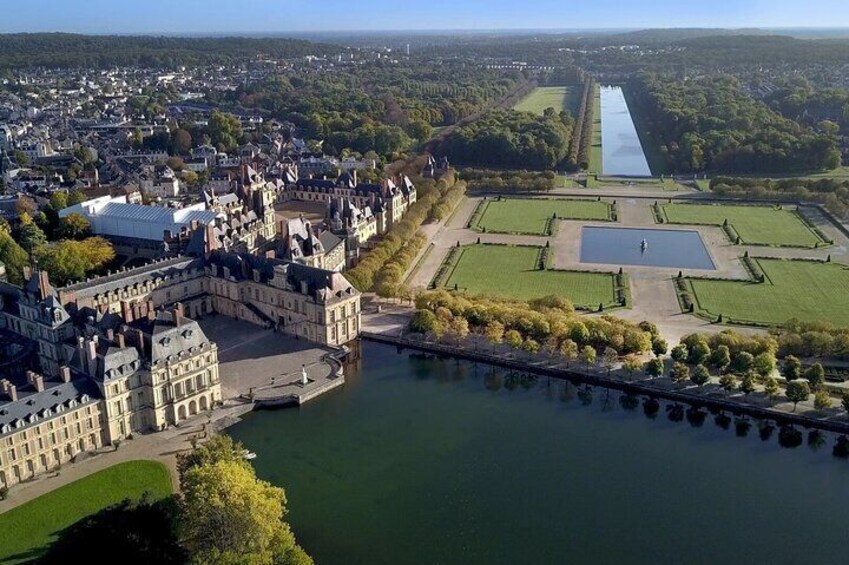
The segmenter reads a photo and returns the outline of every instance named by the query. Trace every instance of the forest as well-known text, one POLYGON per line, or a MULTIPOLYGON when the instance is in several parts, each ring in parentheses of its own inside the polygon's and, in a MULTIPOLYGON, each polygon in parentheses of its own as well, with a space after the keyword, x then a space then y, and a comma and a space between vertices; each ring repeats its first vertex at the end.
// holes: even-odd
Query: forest
POLYGON ((430 138, 434 127, 447 126, 474 115, 512 91, 526 80, 520 73, 491 70, 449 63, 442 65, 418 65, 371 63, 358 68, 330 73, 295 73, 274 75, 261 81, 241 86, 231 93, 210 93, 208 101, 219 106, 266 110, 272 117, 290 122, 298 128, 300 136, 324 141, 323 149, 327 154, 335 155, 346 149, 364 153, 372 150, 380 154, 389 154, 405 150, 430 138))
POLYGON ((642 73, 628 82, 632 99, 650 127, 661 154, 674 172, 684 173, 708 171, 723 173, 785 173, 833 169, 841 164, 835 136, 816 132, 778 114, 761 102, 750 97, 743 92, 737 79, 726 75, 711 76, 693 80, 680 81, 650 73, 642 73))
POLYGON ((565 111, 557 113, 548 108, 543 116, 537 116, 529 113, 499 110, 490 112, 473 122, 460 127, 440 146, 439 153, 450 155, 453 161, 466 165, 529 169, 554 169, 568 157, 574 119, 565 111))
POLYGON ((0 34, 0 68, 62 67, 67 68, 104 68, 116 66, 137 66, 149 68, 171 68, 180 65, 241 63, 260 54, 278 58, 295 58, 310 55, 331 55, 345 51, 342 47, 282 38, 210 37, 197 38, 150 36, 102 36, 61 33, 20 33, 16 34, 0 34))

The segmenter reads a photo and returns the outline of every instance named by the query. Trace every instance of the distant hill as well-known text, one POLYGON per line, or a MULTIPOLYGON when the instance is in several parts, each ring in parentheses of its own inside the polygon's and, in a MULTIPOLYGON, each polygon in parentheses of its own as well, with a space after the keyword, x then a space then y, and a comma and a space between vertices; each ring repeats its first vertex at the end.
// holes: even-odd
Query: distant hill
POLYGON ((58 33, 22 33, 18 34, 0 34, 0 68, 61 67, 100 68, 131 65, 154 68, 203 63, 227 63, 259 56, 266 56, 278 58, 295 58, 310 55, 331 55, 342 51, 341 47, 301 40, 280 38, 212 37, 118 36, 100 36, 58 33))
POLYGON ((724 29, 717 28, 654 28, 616 34, 611 34, 606 37, 624 41, 631 41, 635 43, 654 42, 674 42, 699 38, 714 37, 784 35, 780 33, 756 28, 724 29))

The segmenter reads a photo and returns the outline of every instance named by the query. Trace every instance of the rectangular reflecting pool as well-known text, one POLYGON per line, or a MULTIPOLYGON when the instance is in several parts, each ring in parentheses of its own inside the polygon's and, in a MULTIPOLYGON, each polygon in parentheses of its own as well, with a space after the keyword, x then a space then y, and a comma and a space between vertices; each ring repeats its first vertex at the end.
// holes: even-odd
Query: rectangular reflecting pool
POLYGON ((686 230, 592 227, 587 226, 582 228, 580 261, 584 263, 648 266, 714 270, 715 266, 698 232, 686 230))
POLYGON ((613 87, 607 86, 600 89, 602 140, 602 171, 604 175, 623 176, 651 176, 651 172, 621 87, 613 87))

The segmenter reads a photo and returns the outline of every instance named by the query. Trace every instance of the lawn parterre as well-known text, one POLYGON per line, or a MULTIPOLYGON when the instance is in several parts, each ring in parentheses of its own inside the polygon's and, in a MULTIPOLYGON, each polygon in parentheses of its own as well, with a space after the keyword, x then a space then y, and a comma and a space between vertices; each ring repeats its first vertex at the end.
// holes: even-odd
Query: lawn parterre
POLYGON ((565 296, 580 308, 596 309, 598 305, 617 306, 616 275, 612 273, 601 273, 539 269, 543 248, 528 246, 487 245, 471 245, 456 249, 448 260, 450 264, 441 280, 435 282, 449 288, 467 291, 473 294, 488 294, 525 300, 551 295, 565 296))
POLYGON ((173 487, 168 469, 161 463, 154 461, 130 461, 107 468, 50 492, 0 515, 0 563, 7 564, 27 561, 42 553, 53 540, 58 532, 87 516, 127 498, 139 499, 146 492, 150 493, 154 500, 163 498, 173 493, 173 487))
POLYGON ((666 223, 694 225, 710 225, 723 226, 726 221, 733 230, 740 238, 742 244, 790 247, 814 247, 827 245, 826 241, 807 225, 795 209, 760 205, 703 204, 674 203, 661 206, 666 223))
POLYGON ((759 258, 753 260, 764 273, 764 282, 687 279, 687 284, 694 298, 694 313, 712 320, 722 315, 725 322, 766 324, 771 325, 781 324, 793 318, 805 321, 819 321, 830 322, 838 326, 849 326, 849 304, 846 300, 846 290, 849 286, 849 266, 837 263, 759 258))
POLYGON ((558 112, 565 110, 574 115, 577 109, 578 99, 580 96, 580 86, 549 86, 535 88, 531 93, 515 105, 513 109, 517 111, 531 112, 535 114, 542 115, 547 108, 552 107, 558 112))
POLYGON ((611 204, 597 200, 557 199, 503 199, 485 200, 480 203, 469 224, 472 229, 493 233, 502 233, 540 235, 551 235, 553 231, 553 216, 562 219, 602 221, 610 221, 613 212, 611 204))

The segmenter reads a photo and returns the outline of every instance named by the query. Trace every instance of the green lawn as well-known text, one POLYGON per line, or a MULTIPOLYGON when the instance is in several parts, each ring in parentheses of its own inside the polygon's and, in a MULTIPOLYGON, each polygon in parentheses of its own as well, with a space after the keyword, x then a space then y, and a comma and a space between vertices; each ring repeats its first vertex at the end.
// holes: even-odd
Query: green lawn
POLYGON ((60 531, 87 516, 127 498, 139 498, 146 490, 156 499, 164 498, 174 492, 169 472, 163 464, 155 461, 130 461, 107 468, 50 492, 0 515, 0 564, 19 563, 30 559, 44 551, 60 531))
POLYGON ((602 141, 602 124, 600 94, 600 86, 596 83, 593 101, 594 116, 593 123, 593 130, 592 145, 590 151, 588 173, 601 174, 603 166, 602 141))
POLYGON ((535 88, 532 92, 516 104, 513 109, 517 111, 531 112, 535 114, 542 115, 545 109, 552 107, 558 112, 562 110, 566 110, 573 115, 576 113, 579 98, 581 93, 580 87, 572 86, 549 86, 535 88))
POLYGON ((667 222, 675 224, 704 224, 722 226, 726 219, 739 236, 744 244, 798 247, 812 247, 826 243, 804 223, 796 211, 788 208, 777 209, 772 206, 715 204, 666 204, 662 206, 667 222))
POLYGON ((797 318, 804 321, 826 321, 841 326, 849 326, 849 304, 846 300, 846 290, 849 286, 849 267, 836 263, 822 263, 761 258, 756 260, 766 275, 765 283, 689 279, 689 284, 695 297, 695 313, 714 319, 721 313, 724 319, 772 324, 781 324, 792 318, 797 318))
POLYGON ((599 304, 611 305, 616 301, 614 274, 565 271, 537 270, 541 248, 492 245, 472 245, 463 248, 455 266, 445 283, 447 288, 457 288, 474 294, 483 293, 526 300, 549 295, 561 295, 567 297, 576 305, 595 306, 599 304))
POLYGON ((520 199, 508 198, 499 200, 486 200, 481 202, 472 219, 472 228, 494 233, 518 233, 542 235, 549 235, 548 230, 549 222, 555 213, 559 219, 571 219, 605 221, 610 219, 611 205, 606 202, 591 200, 563 199, 520 199))

